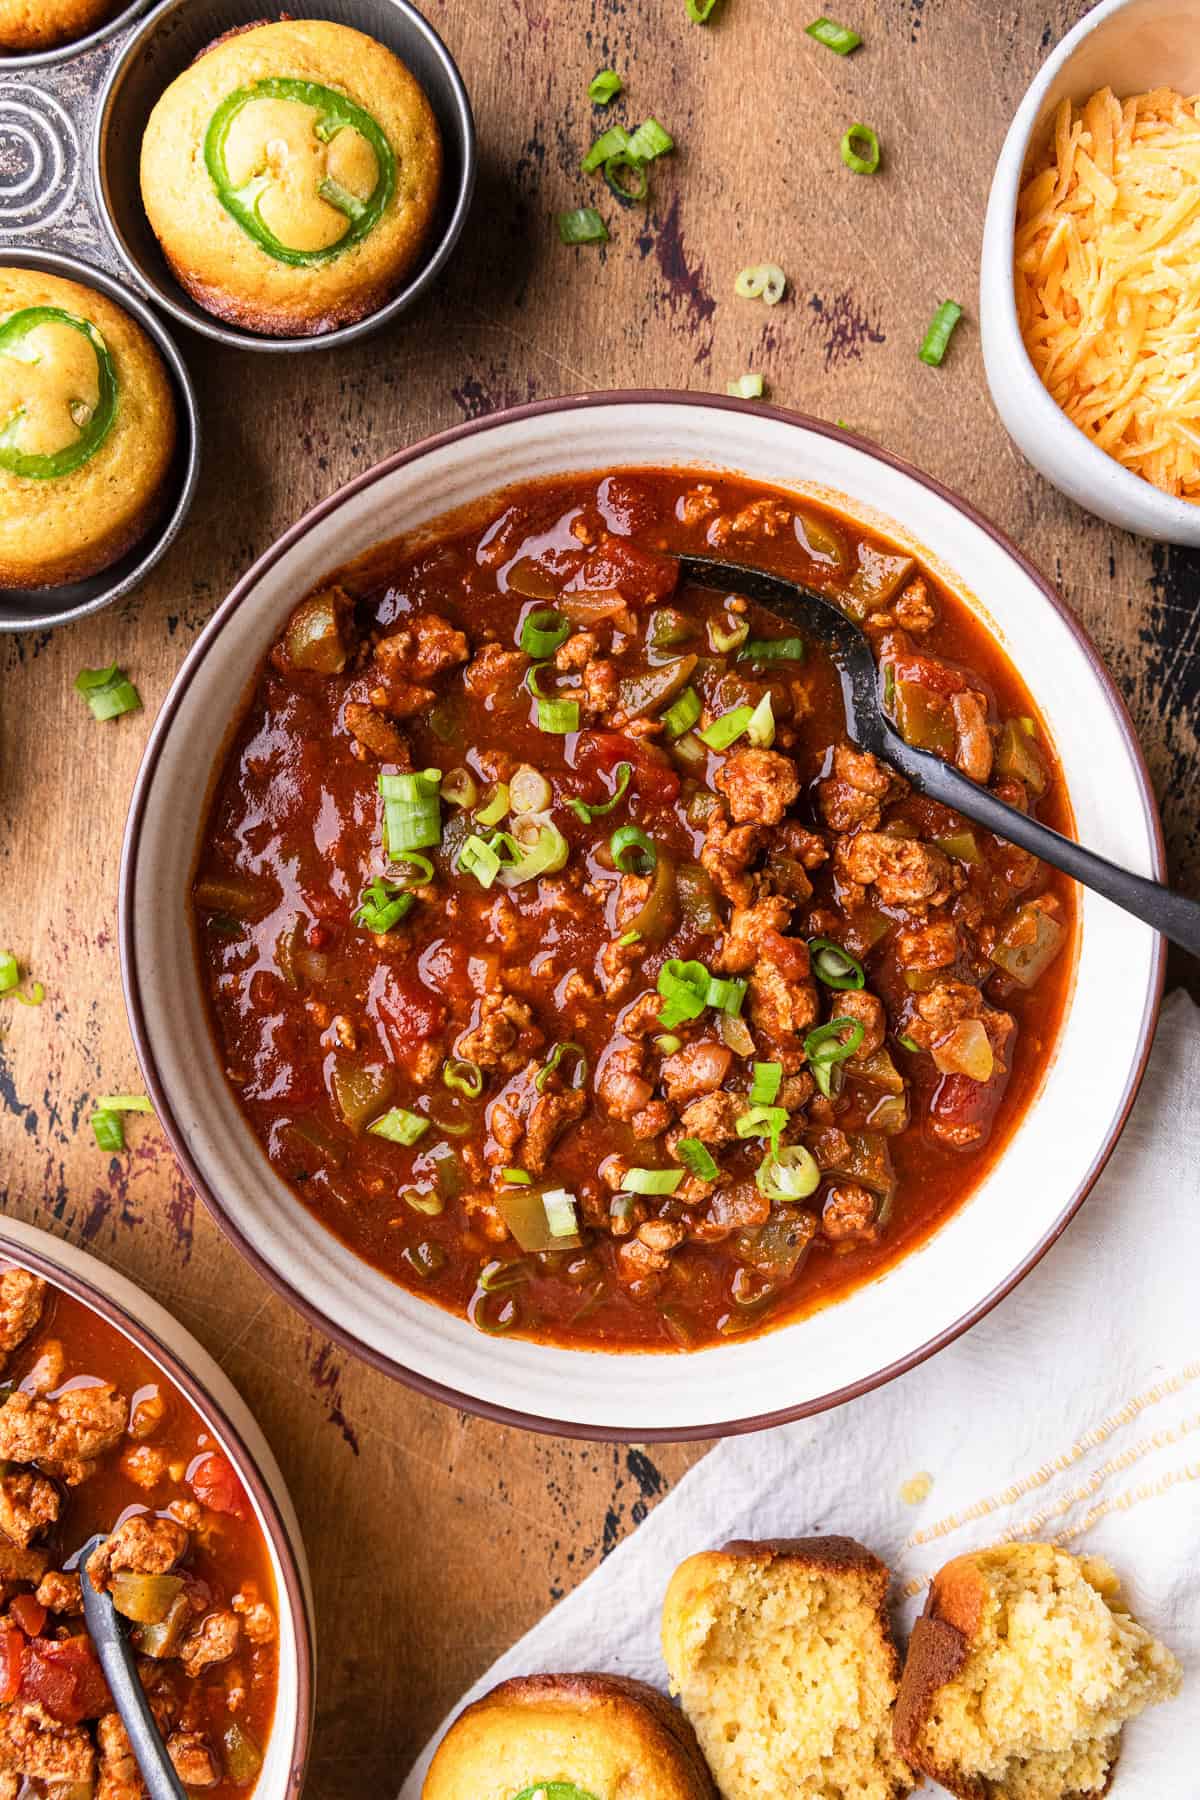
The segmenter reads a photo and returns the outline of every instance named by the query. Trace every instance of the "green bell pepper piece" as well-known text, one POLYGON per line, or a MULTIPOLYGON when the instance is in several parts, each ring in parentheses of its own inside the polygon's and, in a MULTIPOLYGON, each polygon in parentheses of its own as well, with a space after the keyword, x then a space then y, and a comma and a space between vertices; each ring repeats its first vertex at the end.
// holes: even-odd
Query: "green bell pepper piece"
POLYGON ((112 359, 101 334, 93 324, 55 306, 35 306, 12 313, 0 327, 0 356, 35 365, 40 359, 27 341, 34 328, 47 323, 65 324, 88 338, 97 360, 99 395, 95 410, 80 428, 77 441, 53 453, 26 453, 19 448, 18 439, 23 408, 0 423, 0 467, 11 474, 32 479, 50 479, 64 476, 81 467, 99 450, 112 428, 117 413, 118 383, 112 359))

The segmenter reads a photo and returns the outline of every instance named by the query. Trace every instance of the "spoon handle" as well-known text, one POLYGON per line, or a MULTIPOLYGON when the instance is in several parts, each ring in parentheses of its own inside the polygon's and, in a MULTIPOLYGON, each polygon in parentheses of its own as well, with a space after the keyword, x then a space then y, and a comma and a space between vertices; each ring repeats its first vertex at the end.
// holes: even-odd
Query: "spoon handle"
POLYGON ((188 1800, 188 1796, 173 1767, 136 1670, 133 1653, 109 1594, 98 1591, 87 1573, 87 1563, 94 1549, 105 1539, 99 1534, 81 1552, 78 1563, 85 1620, 114 1703, 124 1726, 150 1800, 188 1800))
POLYGON ((990 832, 1026 850, 1118 905, 1191 953, 1200 958, 1200 904, 1156 882, 1123 869, 1004 802, 933 753, 913 749, 889 728, 886 756, 917 789, 976 822, 990 832))

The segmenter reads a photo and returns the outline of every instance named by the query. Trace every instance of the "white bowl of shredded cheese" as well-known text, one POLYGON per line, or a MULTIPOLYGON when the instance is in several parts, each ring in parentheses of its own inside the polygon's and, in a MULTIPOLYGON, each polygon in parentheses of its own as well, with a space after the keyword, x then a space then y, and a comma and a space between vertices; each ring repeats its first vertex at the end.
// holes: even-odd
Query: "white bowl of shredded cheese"
POLYGON ((1028 459, 1057 487, 1088 510, 1126 529, 1157 540, 1200 545, 1200 0, 1102 0, 1056 48, 1027 92, 1007 135, 993 180, 983 244, 980 315, 985 366, 994 403, 1008 431, 1028 459))

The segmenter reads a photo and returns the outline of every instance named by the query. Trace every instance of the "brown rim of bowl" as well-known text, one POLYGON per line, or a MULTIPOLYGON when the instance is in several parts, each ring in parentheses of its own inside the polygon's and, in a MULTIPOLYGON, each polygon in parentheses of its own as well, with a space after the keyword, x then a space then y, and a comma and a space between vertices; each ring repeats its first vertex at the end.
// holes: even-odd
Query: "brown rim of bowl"
MULTIPOLYGON (((213 1424, 224 1444, 233 1451, 240 1479, 253 1495, 267 1529, 283 1579, 298 1646, 297 1687, 297 1719, 288 1778, 288 1794, 299 1799, 308 1760, 314 1721, 314 1660, 313 1625, 304 1589, 276 1500, 240 1434, 216 1400, 182 1362, 176 1352, 143 1323, 125 1311, 121 1304, 51 1257, 7 1236, 0 1224, 0 1255, 35 1271, 106 1319, 158 1362, 200 1415, 213 1424)), ((85 1256, 91 1253, 69 1246, 85 1256)))
POLYGON ((922 1363, 977 1323, 1017 1286, 1060 1237, 1091 1190, 1114 1149, 1144 1076, 1163 993, 1166 943, 1158 939, 1136 1057, 1119 1106, 1086 1175, 1057 1219, 1026 1257, 986 1297, 944 1331, 868 1377, 814 1399, 768 1413, 705 1426, 637 1428, 558 1421, 489 1403, 420 1375, 363 1342, 305 1298, 250 1244, 224 1203, 206 1184, 191 1156, 150 1050, 132 941, 132 891, 148 789, 181 698, 225 622, 264 573, 318 523, 372 483, 442 447, 498 426, 546 415, 616 405, 674 405, 767 417, 839 442, 848 439, 865 454, 911 478, 957 510, 1000 545, 1034 583, 1074 636, 1107 696, 1134 764, 1154 851, 1154 876, 1165 876, 1165 850, 1161 825, 1145 759, 1124 702, 1092 641, 1047 580, 997 527, 944 485, 895 455, 825 422, 783 408, 706 394, 635 388, 561 397, 503 409, 428 437, 378 463, 314 506, 253 564, 214 613, 175 678, 152 730, 135 783, 122 851, 118 905, 120 963, 128 1016, 137 1056, 158 1117, 187 1176, 222 1229, 269 1284, 315 1326, 366 1363, 424 1395, 489 1420, 548 1434, 601 1441, 678 1442, 739 1435, 816 1415, 880 1387, 922 1363))

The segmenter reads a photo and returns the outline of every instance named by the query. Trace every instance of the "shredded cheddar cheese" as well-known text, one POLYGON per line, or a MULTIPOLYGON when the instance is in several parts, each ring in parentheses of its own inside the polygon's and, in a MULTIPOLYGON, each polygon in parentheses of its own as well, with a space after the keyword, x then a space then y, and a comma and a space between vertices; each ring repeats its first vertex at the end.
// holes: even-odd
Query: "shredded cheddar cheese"
POLYGON ((1061 105, 1047 149, 1028 177, 1020 195, 1015 244, 1015 291, 1020 328, 1032 361, 1048 391, 1070 419, 1109 455, 1169 494, 1200 503, 1200 99, 1161 89, 1120 101, 1105 87, 1078 109, 1068 100, 1061 105))

